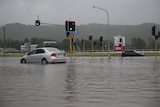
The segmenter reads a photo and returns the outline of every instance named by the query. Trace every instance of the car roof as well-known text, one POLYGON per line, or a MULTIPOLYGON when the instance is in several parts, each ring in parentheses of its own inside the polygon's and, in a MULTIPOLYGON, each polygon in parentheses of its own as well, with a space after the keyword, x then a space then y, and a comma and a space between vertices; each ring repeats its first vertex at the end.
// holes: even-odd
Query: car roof
POLYGON ((40 48, 35 48, 38 49, 56 49, 58 48, 48 47, 44 47, 40 48))

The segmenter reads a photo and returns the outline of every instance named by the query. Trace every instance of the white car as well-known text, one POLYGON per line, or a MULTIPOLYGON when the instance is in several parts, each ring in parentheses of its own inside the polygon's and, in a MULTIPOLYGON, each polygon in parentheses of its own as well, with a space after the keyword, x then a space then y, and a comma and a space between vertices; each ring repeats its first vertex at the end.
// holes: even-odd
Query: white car
POLYGON ((60 49, 54 48, 38 48, 30 52, 26 55, 21 58, 20 61, 22 63, 30 63, 39 62, 43 64, 52 63, 60 63, 58 62, 62 63, 60 62, 65 63, 66 61, 66 53, 62 51, 58 50, 60 49))

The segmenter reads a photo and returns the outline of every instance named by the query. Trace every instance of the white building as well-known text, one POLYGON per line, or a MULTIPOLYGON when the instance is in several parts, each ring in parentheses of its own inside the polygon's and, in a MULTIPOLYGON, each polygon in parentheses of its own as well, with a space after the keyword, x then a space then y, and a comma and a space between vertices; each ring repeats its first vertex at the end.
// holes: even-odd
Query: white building
POLYGON ((22 54, 23 53, 28 53, 28 52, 33 50, 37 48, 38 45, 36 44, 31 45, 30 43, 25 43, 24 45, 21 45, 20 49, 22 54))

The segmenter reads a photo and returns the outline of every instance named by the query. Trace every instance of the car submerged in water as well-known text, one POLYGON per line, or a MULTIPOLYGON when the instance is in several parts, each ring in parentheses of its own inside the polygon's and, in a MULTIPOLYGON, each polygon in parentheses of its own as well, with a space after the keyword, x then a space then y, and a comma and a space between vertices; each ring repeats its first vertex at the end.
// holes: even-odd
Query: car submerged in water
POLYGON ((43 64, 52 63, 65 63, 66 61, 66 53, 62 51, 58 50, 60 49, 54 48, 38 48, 34 50, 33 50, 26 55, 24 56, 20 59, 20 63, 35 63, 39 62, 43 64))
POLYGON ((144 56, 146 55, 133 51, 125 51, 123 52, 122 53, 122 57, 133 57, 144 56))

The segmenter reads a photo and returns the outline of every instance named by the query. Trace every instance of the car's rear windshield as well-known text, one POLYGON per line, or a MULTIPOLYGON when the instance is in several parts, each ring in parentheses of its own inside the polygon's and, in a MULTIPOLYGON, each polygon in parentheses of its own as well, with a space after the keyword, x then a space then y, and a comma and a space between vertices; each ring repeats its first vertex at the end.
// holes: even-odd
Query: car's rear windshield
POLYGON ((53 52, 61 52, 61 51, 55 48, 47 48, 48 51, 53 52))

